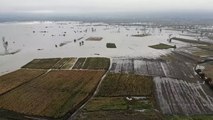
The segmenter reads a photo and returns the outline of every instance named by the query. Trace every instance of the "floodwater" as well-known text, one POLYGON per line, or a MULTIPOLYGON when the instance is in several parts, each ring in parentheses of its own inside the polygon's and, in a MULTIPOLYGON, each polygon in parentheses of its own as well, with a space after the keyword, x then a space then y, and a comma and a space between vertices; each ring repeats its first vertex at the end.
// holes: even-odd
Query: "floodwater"
POLYGON ((12 23, 0 23, 0 38, 5 37, 6 41, 9 43, 8 48, 8 52, 13 52, 18 50, 22 50, 16 54, 10 55, 3 55, 5 51, 1 39, 0 46, 0 75, 2 75, 15 70, 19 68, 25 64, 36 58, 44 58, 67 57, 83 57, 92 56, 117 57, 138 57, 155 58, 169 53, 174 49, 162 50, 156 50, 148 47, 149 45, 153 45, 163 43, 174 45, 181 47, 188 44, 176 41, 169 43, 167 41, 169 34, 172 34, 177 36, 182 33, 180 31, 164 30, 164 28, 161 32, 159 28, 152 28, 147 25, 148 27, 145 28, 140 26, 126 26, 110 25, 102 23, 92 23, 70 22, 16 22, 12 23), (85 41, 89 37, 103 37, 102 41, 85 41), (106 48, 106 43, 115 43, 118 48, 112 49, 106 48), (132 37, 131 35, 137 34, 141 34, 146 33, 151 34, 150 36, 142 37, 132 37), (84 45, 80 46, 78 42, 84 41, 84 45), (60 47, 61 42, 66 44, 60 47), (77 42, 73 42, 76 38, 77 42))

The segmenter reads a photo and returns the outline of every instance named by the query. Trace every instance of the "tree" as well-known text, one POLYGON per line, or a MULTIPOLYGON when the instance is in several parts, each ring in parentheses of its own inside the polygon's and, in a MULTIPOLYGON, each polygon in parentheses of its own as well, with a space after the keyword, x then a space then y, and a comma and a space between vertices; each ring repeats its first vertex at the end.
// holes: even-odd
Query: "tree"
POLYGON ((5 41, 5 37, 2 38, 3 44, 3 46, 5 50, 5 54, 9 53, 8 52, 8 43, 9 42, 5 41))

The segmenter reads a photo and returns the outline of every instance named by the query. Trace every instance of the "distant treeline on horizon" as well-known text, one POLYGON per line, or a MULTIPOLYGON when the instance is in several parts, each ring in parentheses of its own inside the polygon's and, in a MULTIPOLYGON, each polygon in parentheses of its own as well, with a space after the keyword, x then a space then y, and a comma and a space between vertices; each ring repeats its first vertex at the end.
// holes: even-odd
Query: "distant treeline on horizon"
POLYGON ((152 22, 162 24, 213 24, 213 15, 210 13, 204 13, 206 14, 200 13, 196 13, 198 14, 192 13, 187 13, 189 14, 183 13, 176 13, 178 14, 172 13, 159 13, 151 14, 129 13, 125 13, 105 14, 58 14, 60 13, 55 14, 51 13, 49 14, 45 13, 45 14, 20 13, 0 13, 0 22, 12 22, 33 21, 73 21, 94 22, 98 22, 113 23, 117 23, 144 22, 152 22))

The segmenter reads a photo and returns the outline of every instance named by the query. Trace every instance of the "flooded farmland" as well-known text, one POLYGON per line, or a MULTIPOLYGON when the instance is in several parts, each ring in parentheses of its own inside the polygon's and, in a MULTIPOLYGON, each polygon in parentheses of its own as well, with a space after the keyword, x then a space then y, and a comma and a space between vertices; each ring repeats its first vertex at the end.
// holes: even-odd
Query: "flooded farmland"
MULTIPOLYGON (((189 43, 185 43, 177 41, 173 41, 169 44, 167 40, 170 34, 173 34, 173 36, 180 36, 181 31, 169 30, 165 29, 161 30, 159 27, 152 24, 142 24, 138 26, 130 26, 112 25, 104 23, 94 23, 72 22, 17 22, 13 23, 0 23, 0 38, 4 37, 8 44, 7 50, 12 54, 5 55, 5 50, 3 46, 4 45, 0 45, 0 74, 4 74, 15 70, 33 59, 38 58, 68 57, 72 56, 75 57, 100 56, 113 57, 127 57, 125 56, 134 57, 142 57, 155 58, 169 53, 174 49, 162 50, 156 50, 149 47, 148 46, 160 43, 163 43, 177 46, 177 48, 187 45, 189 43), (106 48, 106 43, 115 43, 117 48, 113 49, 106 48), (87 39, 92 37, 100 37, 103 39, 99 41, 88 41, 87 39), (147 34, 148 36, 137 37, 131 36, 139 34, 147 34)), ((189 38, 191 37, 185 36, 181 36, 185 38, 189 38)), ((196 39, 192 37, 191 39, 196 39)))
MULTIPOLYGON (((0 23, 0 36, 3 40, 3 45, 0 45, 0 86, 4 86, 3 92, 0 96, 0 112, 4 119, 8 115, 14 118, 20 117, 21 119, 26 118, 39 119, 80 119, 88 118, 95 119, 96 115, 101 119, 108 118, 112 119, 117 118, 127 119, 132 118, 134 114, 137 120, 142 118, 158 120, 164 119, 168 116, 178 115, 182 116, 205 115, 213 115, 213 93, 211 87, 211 81, 206 82, 207 77, 202 78, 196 71, 199 63, 208 59, 202 55, 211 56, 211 51, 212 41, 206 37, 201 37, 199 33, 194 33, 187 29, 182 29, 169 26, 162 26, 152 23, 138 23, 137 25, 127 24, 92 23, 75 21, 57 22, 48 22, 22 22, 0 23), (26 76, 30 79, 25 80, 23 76, 24 72, 30 75, 34 71, 46 71, 36 77, 26 76), (40 103, 33 100, 38 96, 45 102, 45 106, 36 107, 40 103), (20 109, 26 105, 22 100, 29 96, 29 99, 24 100, 33 108, 20 109), (14 98, 19 100, 15 103, 14 98), (36 90, 44 91, 40 93, 36 90), (52 96, 49 100, 47 96, 52 96), (15 96, 19 93, 20 97, 15 96), (6 100, 12 98, 9 102, 6 100), (5 46, 7 41, 7 48, 5 46)), ((211 75, 209 68, 203 72, 206 72, 211 75)))

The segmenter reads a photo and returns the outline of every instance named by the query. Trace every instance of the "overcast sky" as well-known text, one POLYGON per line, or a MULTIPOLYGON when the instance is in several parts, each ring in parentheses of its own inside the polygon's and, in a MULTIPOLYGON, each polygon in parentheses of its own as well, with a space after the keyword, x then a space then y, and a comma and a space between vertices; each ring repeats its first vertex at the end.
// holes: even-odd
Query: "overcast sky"
POLYGON ((103 12, 155 12, 174 11, 181 11, 185 10, 194 11, 213 11, 213 0, 0 0, 0 12, 30 12, 39 13, 60 12, 81 13, 103 12))

